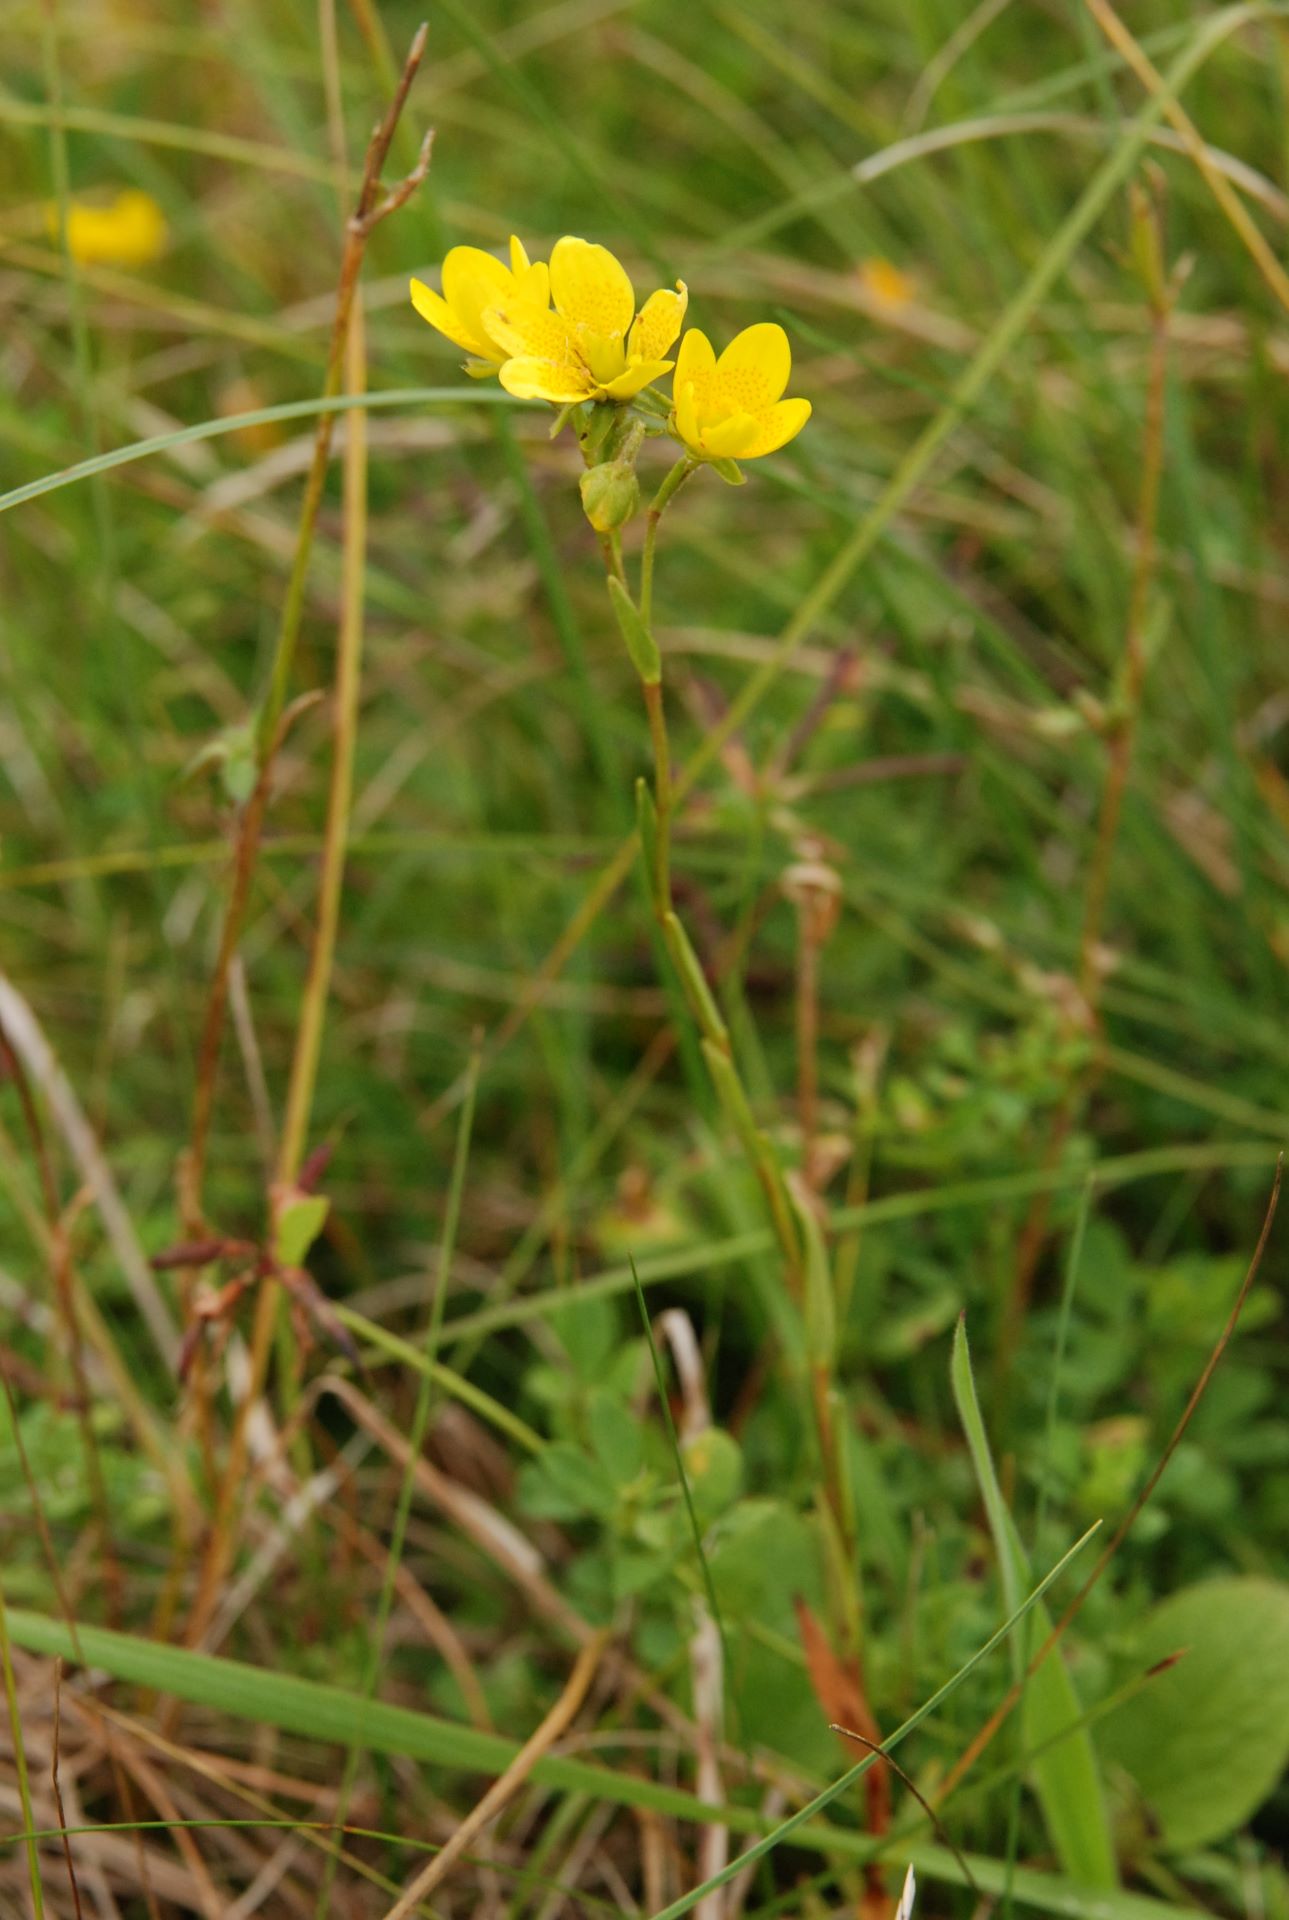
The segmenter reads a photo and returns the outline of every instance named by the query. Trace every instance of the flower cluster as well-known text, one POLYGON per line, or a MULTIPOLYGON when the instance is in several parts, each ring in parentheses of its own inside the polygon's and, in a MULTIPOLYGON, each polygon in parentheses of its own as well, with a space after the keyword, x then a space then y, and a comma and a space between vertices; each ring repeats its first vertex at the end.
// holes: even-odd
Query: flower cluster
POLYGON ((503 387, 517 397, 542 399, 564 409, 597 402, 624 407, 673 372, 673 394, 666 424, 693 462, 725 462, 761 457, 783 446, 802 430, 812 411, 807 399, 783 399, 792 363, 787 335, 776 323, 759 323, 742 331, 718 357, 706 335, 694 327, 684 333, 674 359, 667 358, 681 333, 689 300, 685 285, 654 291, 638 310, 630 278, 616 257, 605 247, 569 235, 557 241, 548 263, 531 261, 519 240, 511 238, 509 267, 481 248, 453 247, 443 262, 441 295, 415 278, 411 283, 412 304, 425 320, 471 356, 466 370, 477 376, 497 375, 503 387))

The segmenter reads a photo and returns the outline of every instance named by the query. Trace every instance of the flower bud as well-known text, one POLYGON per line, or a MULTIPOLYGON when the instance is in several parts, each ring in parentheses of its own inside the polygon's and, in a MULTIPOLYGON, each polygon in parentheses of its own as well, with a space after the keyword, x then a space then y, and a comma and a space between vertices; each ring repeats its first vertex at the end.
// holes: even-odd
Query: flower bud
POLYGON ((639 484, 633 468, 623 461, 612 461, 591 468, 582 475, 580 482, 581 497, 586 517, 597 532, 608 533, 620 528, 634 515, 639 505, 639 484))

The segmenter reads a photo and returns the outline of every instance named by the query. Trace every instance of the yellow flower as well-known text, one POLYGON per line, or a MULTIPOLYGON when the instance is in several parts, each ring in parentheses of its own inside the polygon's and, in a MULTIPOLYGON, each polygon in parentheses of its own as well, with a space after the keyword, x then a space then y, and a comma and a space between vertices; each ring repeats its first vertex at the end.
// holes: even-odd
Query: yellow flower
MULTIPOLYGON (((69 251, 77 263, 137 267, 151 263, 163 253, 168 238, 167 225, 161 207, 151 195, 135 188, 117 192, 110 201, 72 200, 66 208, 66 238, 69 251)), ((58 206, 52 203, 45 208, 46 225, 52 239, 57 237, 59 224, 58 206)))
POLYGON ((549 275, 545 263, 531 263, 521 241, 511 236, 509 269, 491 253, 471 246, 456 246, 447 253, 442 268, 442 296, 417 279, 410 280, 411 299, 419 315, 460 348, 495 367, 508 356, 484 330, 483 312, 499 300, 519 299, 541 312, 549 306, 549 275))
POLYGON ((589 400, 626 401, 671 369, 672 362, 662 357, 677 338, 687 305, 687 289, 678 281, 676 292, 655 291, 637 315, 631 280, 612 252, 579 238, 563 237, 556 244, 550 260, 551 311, 519 289, 513 297, 502 297, 483 314, 483 325, 505 357, 498 375, 503 387, 515 396, 566 404, 589 400))
POLYGON ((813 410, 806 399, 781 399, 791 371, 791 351, 785 331, 775 323, 759 323, 740 332, 717 360, 708 338, 698 328, 687 331, 679 347, 673 384, 675 431, 692 454, 704 460, 756 458, 777 450, 801 431, 813 410))
POLYGON ((858 275, 862 290, 877 306, 893 313, 902 310, 912 302, 915 291, 914 283, 910 276, 885 258, 872 256, 860 263, 858 275))

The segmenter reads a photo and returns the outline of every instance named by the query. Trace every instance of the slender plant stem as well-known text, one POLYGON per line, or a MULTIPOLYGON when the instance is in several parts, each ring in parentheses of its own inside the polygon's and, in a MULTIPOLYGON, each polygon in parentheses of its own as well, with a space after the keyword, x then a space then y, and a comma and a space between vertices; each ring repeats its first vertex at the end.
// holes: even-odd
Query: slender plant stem
MULTIPOLYGON (((261 829, 277 747, 290 712, 286 700, 303 614, 305 584, 330 453, 335 414, 320 414, 268 691, 256 727, 258 778, 239 831, 234 883, 226 911, 202 1040, 192 1142, 185 1175, 185 1210, 190 1227, 200 1224, 203 1177, 229 974, 258 857, 261 829)), ((342 632, 336 751, 329 808, 319 925, 292 1074, 287 1123, 279 1156, 279 1178, 289 1182, 298 1170, 312 1097, 334 942, 352 771, 352 731, 361 643, 361 577, 355 585, 349 568, 344 623, 352 631, 347 646, 342 632)), ((414 171, 388 195, 381 186, 381 171, 424 50, 427 29, 417 32, 389 107, 370 142, 355 210, 347 222, 323 397, 335 397, 345 376, 356 377, 361 392, 361 331, 351 327, 366 244, 376 225, 408 200, 428 169, 431 142, 427 135, 414 171)), ((268 1277, 260 1284, 252 1333, 249 1380, 238 1406, 189 1628, 189 1642, 198 1641, 208 1625, 231 1548, 231 1534, 245 1462, 247 1421, 266 1377, 279 1306, 277 1282, 268 1277)), ((347 464, 347 526, 357 516, 355 539, 365 539, 365 415, 356 407, 347 444, 354 465, 347 464), (363 474, 358 505, 354 506, 352 480, 363 474)))
POLYGON ((656 864, 653 879, 655 894, 661 912, 672 911, 670 871, 670 844, 673 803, 672 796, 671 762, 662 683, 641 683, 648 718, 654 761, 654 796, 657 820, 656 864))
POLYGON ((670 501, 697 468, 698 463, 686 454, 675 464, 665 477, 648 509, 641 562, 640 612, 646 626, 652 628, 653 582, 657 535, 662 515, 670 501))
MULTIPOLYGON (((364 616, 364 581, 367 532, 366 418, 359 409, 350 417, 345 444, 342 608, 336 669, 333 758, 320 876, 317 927, 301 1005, 277 1166, 277 1178, 284 1183, 294 1180, 305 1154, 336 944, 352 798, 354 760, 360 698, 364 616)), ((365 353, 361 307, 357 305, 351 323, 348 358, 348 391, 360 391, 365 383, 365 353)))
MULTIPOLYGON (((1109 760, 1086 882, 1078 965, 1078 981, 1086 1025, 1097 1030, 1101 982, 1099 946, 1112 863, 1140 715, 1147 664, 1146 632, 1157 561, 1157 526, 1164 451, 1171 295, 1162 281, 1162 246, 1158 247, 1161 265, 1149 295, 1151 327, 1140 480, 1136 516, 1136 553, 1126 621, 1119 689, 1113 694, 1108 741, 1109 760)), ((1026 1317, 1035 1274, 1047 1238, 1052 1192, 1044 1187, 1035 1193, 1019 1239, 1010 1290, 1000 1326, 997 1363, 999 1382, 1006 1382, 1026 1317)), ((1085 1072, 1070 1079, 1050 1124, 1042 1162, 1045 1173, 1055 1171, 1091 1082, 1085 1072)), ((1136 216, 1148 225, 1158 219, 1157 209, 1142 207, 1136 216)))

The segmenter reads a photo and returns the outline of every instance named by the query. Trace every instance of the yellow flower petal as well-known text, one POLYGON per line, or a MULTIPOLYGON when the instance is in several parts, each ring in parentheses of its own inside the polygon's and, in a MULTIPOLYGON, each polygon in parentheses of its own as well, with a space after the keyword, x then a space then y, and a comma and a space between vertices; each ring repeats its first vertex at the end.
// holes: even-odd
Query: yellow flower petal
POLYGON ((714 351, 708 338, 700 329, 690 328, 682 337, 677 355, 675 373, 675 385, 677 392, 687 383, 692 383, 696 394, 705 388, 706 380, 714 370, 716 363, 714 351))
POLYGON ((487 352, 494 360, 498 357, 495 351, 462 326, 453 310, 439 294, 414 277, 410 282, 410 292, 413 305, 420 316, 457 346, 470 353, 487 352))
POLYGON ((528 304, 545 309, 550 305, 549 270, 546 262, 535 262, 516 275, 515 284, 517 297, 528 304))
POLYGON ((632 361, 624 371, 611 380, 603 383, 601 391, 610 398, 617 400, 629 399, 672 369, 673 362, 665 360, 632 361))
POLYGON ((680 364, 678 360, 673 390, 675 421, 676 430, 683 442, 693 451, 701 453, 694 381, 688 380, 682 385, 680 381, 680 364))
POLYGON ((563 237, 555 244, 550 261, 551 292, 556 310, 569 321, 596 335, 625 335, 631 325, 635 309, 634 295, 628 275, 612 253, 603 247, 575 237, 563 237))
POLYGON ((499 358, 482 324, 483 310, 508 293, 514 283, 506 266, 484 250, 467 245, 451 248, 444 260, 442 270, 443 298, 452 310, 461 329, 470 335, 472 349, 484 357, 499 358))
POLYGON ((743 447, 738 457, 745 458, 759 457, 776 451, 797 435, 809 420, 812 410, 811 403, 807 399, 795 398, 781 401, 775 405, 765 409, 755 416, 755 431, 750 443, 743 447))
POLYGON ((661 288, 649 297, 632 326, 628 343, 629 357, 634 360, 656 360, 666 354, 678 337, 687 307, 687 289, 684 282, 678 282, 676 293, 661 288))
POLYGON ((506 358, 516 356, 568 363, 573 361, 573 345, 569 325, 557 314, 517 298, 487 307, 483 315, 482 323, 488 337, 506 358))
POLYGON ((757 433, 757 421, 750 413, 739 411, 713 424, 703 425, 700 436, 702 449, 709 458, 740 458, 746 453, 757 433))
POLYGON ((516 397, 526 399, 543 399, 559 404, 573 403, 589 398, 593 390, 589 377, 581 370, 564 363, 528 356, 518 356, 506 360, 499 369, 499 379, 503 388, 516 397))
POLYGON ((509 251, 511 272, 518 278, 530 265, 528 253, 517 236, 511 235, 509 243, 509 251))
POLYGON ((786 388, 791 369, 791 352, 786 333, 777 323, 759 323, 738 334, 717 360, 713 396, 723 411, 737 409, 756 412, 778 401, 786 388))

